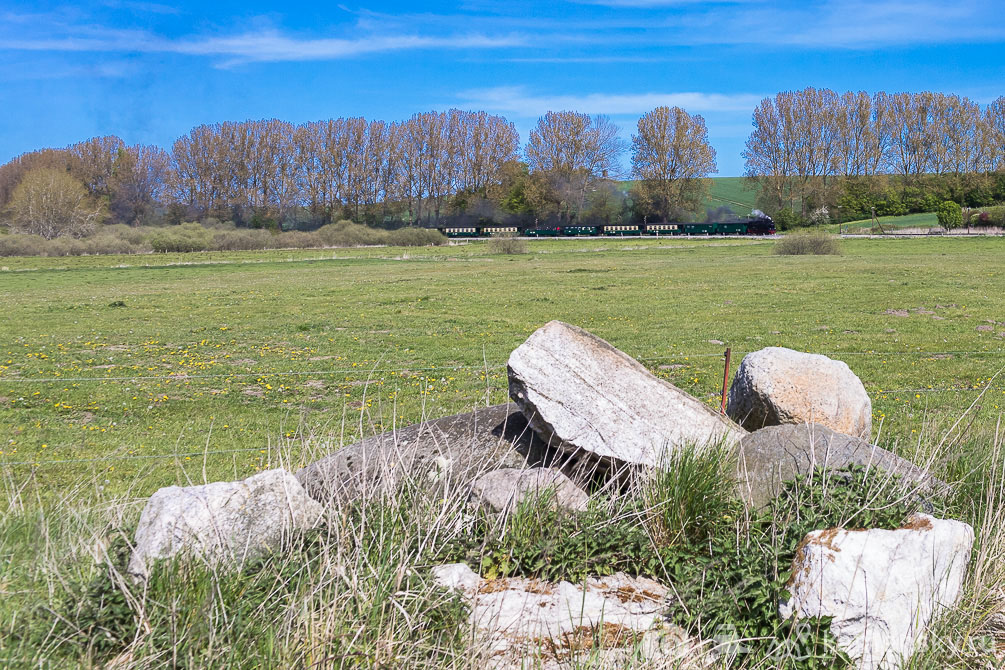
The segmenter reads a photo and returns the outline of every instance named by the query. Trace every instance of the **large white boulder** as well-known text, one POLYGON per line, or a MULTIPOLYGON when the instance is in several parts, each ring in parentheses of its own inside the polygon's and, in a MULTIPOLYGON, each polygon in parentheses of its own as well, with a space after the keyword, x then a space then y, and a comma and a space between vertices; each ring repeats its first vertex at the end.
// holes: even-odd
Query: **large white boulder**
POLYGON ((804 353, 781 347, 769 347, 749 354, 742 360, 729 392, 727 415, 747 429, 754 430, 773 425, 812 423, 823 425, 837 432, 868 439, 871 433, 872 402, 862 383, 845 363, 822 355, 804 353))
POLYGON ((866 670, 899 668, 907 662, 924 638, 927 625, 939 611, 954 604, 960 595, 974 539, 973 529, 964 523, 916 513, 904 527, 896 530, 849 530, 838 528, 811 532, 801 543, 793 563, 788 600, 780 604, 779 613, 782 618, 833 617, 830 629, 839 645, 866 670))
POLYGON ((673 385, 654 376, 635 360, 599 338, 580 328, 553 320, 536 331, 511 354, 508 363, 510 397, 520 406, 531 426, 543 439, 568 452, 586 456, 605 465, 628 464, 659 466, 667 450, 688 443, 699 445, 724 440, 735 443, 746 433, 741 428, 673 385))
POLYGON ((179 554, 203 560, 210 565, 225 564, 238 568, 246 561, 261 556, 278 547, 282 540, 294 530, 314 527, 324 514, 322 505, 310 498, 293 475, 279 468, 258 473, 242 481, 213 483, 187 487, 172 486, 160 489, 152 495, 142 513, 136 530, 134 548, 128 567, 128 572, 144 579, 147 575, 152 560, 169 558, 179 554))
POLYGON ((541 495, 549 490, 553 495, 553 503, 561 508, 576 511, 585 511, 589 501, 589 496, 561 471, 548 468, 500 468, 481 475, 472 482, 471 493, 472 501, 487 507, 496 512, 508 512, 525 499, 541 495))
POLYGON ((485 657, 485 667, 495 670, 530 667, 546 670, 581 666, 588 659, 589 668, 623 668, 633 658, 660 662, 656 667, 689 667, 684 660, 699 655, 683 629, 666 623, 663 615, 670 590, 654 580, 630 577, 622 573, 602 578, 589 578, 582 584, 552 583, 534 579, 516 578, 487 580, 480 577, 464 563, 434 567, 433 576, 438 585, 459 591, 470 606, 469 622, 476 635, 475 646, 485 657))

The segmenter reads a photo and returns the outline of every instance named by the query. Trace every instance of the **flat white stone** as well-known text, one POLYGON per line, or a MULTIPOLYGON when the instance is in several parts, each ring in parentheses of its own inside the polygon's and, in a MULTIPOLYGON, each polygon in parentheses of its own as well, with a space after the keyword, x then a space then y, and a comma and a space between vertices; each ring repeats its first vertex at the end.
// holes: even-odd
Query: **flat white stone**
POLYGON ((677 662, 664 667, 690 667, 683 662, 696 649, 682 629, 665 623, 663 616, 669 591, 656 581, 644 578, 633 578, 621 573, 602 578, 588 578, 584 584, 552 583, 534 579, 515 578, 483 580, 464 563, 434 567, 433 574, 437 585, 459 590, 470 605, 470 624, 477 634, 488 667, 494 670, 525 667, 552 669, 576 667, 576 659, 592 658, 589 667, 607 668, 622 667, 633 654, 651 661, 677 662), (590 648, 598 638, 601 642, 599 648, 590 648))
POLYGON ((688 443, 700 446, 722 440, 735 443, 745 434, 744 430, 680 389, 654 376, 634 359, 583 329, 558 321, 552 321, 536 331, 511 354, 508 363, 510 396, 521 408, 533 429, 545 440, 567 452, 589 456, 606 464, 661 465, 667 451, 688 443))
POLYGON ((940 610, 953 605, 960 595, 974 539, 973 529, 967 524, 952 520, 939 520, 927 515, 915 514, 903 528, 895 530, 848 530, 837 528, 810 532, 801 544, 793 564, 793 575, 788 588, 790 598, 780 604, 779 613, 782 618, 832 617, 831 630, 839 645, 866 670, 901 668, 923 641, 929 623, 940 610))

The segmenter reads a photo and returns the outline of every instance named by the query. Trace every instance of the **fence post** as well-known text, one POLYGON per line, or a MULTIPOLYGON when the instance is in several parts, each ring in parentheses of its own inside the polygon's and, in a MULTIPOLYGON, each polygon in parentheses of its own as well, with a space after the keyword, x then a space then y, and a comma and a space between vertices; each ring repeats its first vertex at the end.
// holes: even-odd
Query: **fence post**
POLYGON ((724 352, 725 360, 722 389, 721 398, 720 413, 724 415, 726 412, 726 396, 730 365, 731 352, 731 348, 727 347, 726 351, 724 352))

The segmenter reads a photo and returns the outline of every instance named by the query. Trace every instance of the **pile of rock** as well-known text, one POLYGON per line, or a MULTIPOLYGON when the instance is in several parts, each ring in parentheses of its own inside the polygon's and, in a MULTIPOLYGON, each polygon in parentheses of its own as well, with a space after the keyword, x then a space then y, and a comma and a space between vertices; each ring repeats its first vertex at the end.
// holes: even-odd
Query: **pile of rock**
MULTIPOLYGON (((752 353, 743 359, 729 393, 728 417, 646 370, 642 365, 604 341, 577 327, 555 320, 540 328, 511 354, 508 364, 510 403, 391 431, 343 448, 292 475, 280 469, 259 474, 244 481, 157 491, 142 514, 130 570, 142 578, 150 561, 182 554, 235 565, 279 548, 286 534, 321 523, 325 510, 355 499, 393 492, 408 477, 434 492, 461 491, 475 504, 502 515, 527 496, 551 489, 555 503, 575 511, 587 508, 589 491, 625 470, 662 467, 669 454, 685 445, 725 444, 737 454, 737 490, 750 505, 760 507, 776 495, 782 483, 817 467, 838 468, 859 464, 913 483, 921 497, 946 486, 910 462, 870 443, 871 403, 862 383, 843 362, 775 347, 752 353)), ((789 599, 780 609, 781 618, 833 616, 831 628, 839 644, 866 668, 892 668, 908 658, 934 614, 957 599, 974 537, 968 525, 921 516, 895 531, 823 529, 806 537, 795 561, 789 599)), ((617 640, 604 653, 612 660, 629 647, 651 658, 689 659, 701 645, 661 623, 667 586, 617 575, 577 586, 517 580, 488 584, 466 566, 454 565, 433 570, 440 584, 459 589, 472 604, 471 622, 497 660, 536 646, 562 650, 579 632, 601 626, 617 640)), ((556 651, 549 662, 559 663, 564 657, 556 651)))

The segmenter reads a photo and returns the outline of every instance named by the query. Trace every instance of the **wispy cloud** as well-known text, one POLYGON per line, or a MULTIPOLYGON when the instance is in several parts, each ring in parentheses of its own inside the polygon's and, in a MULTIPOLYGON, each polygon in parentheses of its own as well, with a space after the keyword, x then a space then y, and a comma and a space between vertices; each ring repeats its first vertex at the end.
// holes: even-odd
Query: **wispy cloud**
POLYGON ((520 117, 538 117, 550 111, 572 110, 592 114, 623 115, 641 115, 661 105, 682 107, 691 113, 749 112, 764 96, 751 94, 730 94, 691 92, 653 92, 622 94, 594 93, 579 95, 535 95, 522 86, 503 86, 499 87, 466 90, 459 93, 458 98, 462 106, 510 114, 520 117))
POLYGON ((760 44, 768 48, 780 46, 810 49, 881 49, 895 47, 955 43, 978 43, 1005 39, 1005 25, 1000 20, 1000 8, 989 0, 961 0, 954 2, 939 0, 817 0, 795 5, 753 4, 707 8, 668 18, 664 25, 671 39, 690 45, 737 44, 760 44))
MULTIPOLYGON (((539 14, 514 8, 438 14, 426 13, 385 14, 368 11, 342 11, 339 25, 326 31, 311 29, 299 32, 274 27, 270 20, 208 34, 168 34, 151 31, 149 21, 113 28, 94 23, 103 19, 68 6, 47 15, 0 11, 0 50, 114 53, 173 53, 207 58, 221 68, 245 63, 338 60, 375 54, 426 51, 484 52, 501 61, 552 63, 611 63, 679 59, 686 47, 729 46, 777 50, 883 49, 954 43, 979 43, 1005 40, 1005 28, 994 0, 816 0, 785 4, 753 0, 580 0, 579 4, 606 5, 614 10, 590 6, 569 17, 556 10, 539 14)), ((143 0, 104 0, 108 6, 139 12, 169 14, 175 11, 173 5, 143 0)))
POLYGON ((219 58, 218 66, 227 67, 243 63, 337 60, 379 53, 426 50, 480 50, 510 48, 524 45, 527 39, 517 34, 492 35, 477 33, 458 33, 434 35, 405 32, 387 32, 350 38, 336 37, 304 37, 270 29, 265 29, 229 35, 193 36, 172 39, 142 30, 105 29, 99 26, 65 26, 47 35, 24 36, 18 31, 6 30, 6 35, 0 32, 0 50, 29 51, 120 53, 171 53, 219 58))
POLYGON ((0 81, 8 82, 23 81, 35 81, 61 79, 125 79, 138 74, 141 70, 138 63, 127 60, 111 60, 90 64, 68 65, 56 62, 46 63, 44 67, 38 67, 39 63, 34 61, 30 63, 21 62, 13 63, 6 63, 0 69, 0 81))
POLYGON ((265 62, 335 60, 376 53, 411 50, 434 49, 464 50, 469 49, 496 49, 522 45, 525 41, 517 36, 505 36, 497 37, 475 34, 438 37, 406 34, 386 35, 356 39, 327 38, 315 39, 298 39, 276 32, 268 31, 228 37, 220 37, 171 43, 166 50, 193 55, 224 56, 230 58, 224 65, 246 62, 265 62))
POLYGON ((170 15, 180 14, 181 10, 174 6, 161 3, 129 0, 105 0, 102 4, 107 7, 115 9, 120 8, 136 12, 153 14, 170 15))

